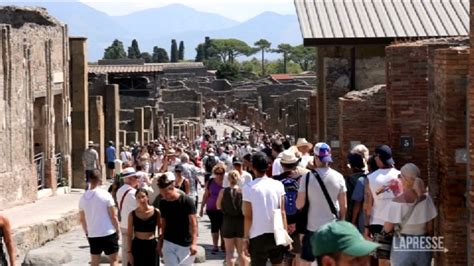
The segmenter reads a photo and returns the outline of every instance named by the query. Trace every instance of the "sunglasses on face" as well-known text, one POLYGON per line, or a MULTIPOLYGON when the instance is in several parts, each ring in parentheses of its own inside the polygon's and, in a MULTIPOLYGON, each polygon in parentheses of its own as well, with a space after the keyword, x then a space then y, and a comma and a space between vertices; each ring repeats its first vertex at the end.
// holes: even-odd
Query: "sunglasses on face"
POLYGON ((222 172, 217 172, 213 174, 217 175, 224 175, 224 173, 222 172))

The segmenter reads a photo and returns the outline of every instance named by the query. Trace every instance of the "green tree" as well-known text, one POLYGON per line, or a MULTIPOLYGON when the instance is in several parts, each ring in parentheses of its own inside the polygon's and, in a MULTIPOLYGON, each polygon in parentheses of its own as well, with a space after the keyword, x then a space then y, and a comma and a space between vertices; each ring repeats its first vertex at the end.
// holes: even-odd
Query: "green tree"
POLYGON ((152 58, 152 62, 157 63, 167 63, 169 62, 169 58, 167 53, 165 49, 161 48, 157 47, 159 46, 154 46, 153 51, 152 58))
POLYGON ((262 71, 261 65, 261 61, 254 57, 252 59, 247 61, 243 61, 241 64, 241 70, 247 72, 252 73, 257 75, 261 75, 261 69, 262 71))
POLYGON ((169 61, 174 62, 178 62, 178 50, 177 43, 175 39, 172 39, 171 44, 171 60, 169 61))
POLYGON ((242 41, 237 39, 211 39, 211 47, 208 52, 214 53, 219 56, 224 64, 228 63, 232 64, 237 56, 242 55, 250 56, 251 55, 258 51, 250 47, 249 45, 242 41))
POLYGON ((241 79, 240 70, 238 65, 233 63, 224 63, 220 65, 221 66, 217 69, 216 76, 217 78, 222 79, 226 79, 230 81, 236 81, 241 79))
POLYGON ((283 55, 283 73, 287 73, 287 64, 289 56, 292 51, 293 47, 289 44, 283 43, 281 44, 279 44, 277 49, 273 49, 272 52, 278 53, 282 53, 283 55))
POLYGON ((260 50, 261 50, 262 56, 261 66, 262 68, 262 76, 266 75, 265 74, 265 64, 264 55, 265 51, 268 51, 271 46, 271 43, 264 39, 261 39, 253 44, 258 47, 257 48, 260 50))
POLYGON ((141 53, 139 58, 143 59, 145 62, 146 63, 151 63, 152 61, 152 56, 151 54, 147 52, 142 52, 144 53, 141 53))
POLYGON ((184 60, 184 42, 182 41, 181 40, 179 44, 178 55, 178 60, 184 60))
POLYGON ((130 47, 128 47, 128 58, 133 59, 141 58, 140 57, 141 53, 139 48, 138 43, 136 39, 133 39, 130 47))
POLYGON ((303 45, 299 45, 297 46, 292 48, 290 58, 292 61, 300 65, 300 66, 303 71, 307 71, 314 68, 315 67, 316 59, 316 53, 315 48, 311 47, 304 47, 303 45))
POLYGON ((291 61, 287 61, 286 65, 282 59, 278 59, 267 64, 267 70, 268 74, 279 74, 283 73, 296 74, 301 73, 302 69, 299 65, 291 61), (287 68, 285 71, 285 67, 287 68))
POLYGON ((200 44, 195 48, 196 52, 195 62, 203 62, 205 58, 204 57, 205 53, 204 48, 204 44, 200 43, 202 44, 200 44))
POLYGON ((124 49, 123 43, 117 39, 115 39, 112 44, 112 45, 108 47, 105 49, 103 59, 122 59, 127 58, 127 55, 124 49))

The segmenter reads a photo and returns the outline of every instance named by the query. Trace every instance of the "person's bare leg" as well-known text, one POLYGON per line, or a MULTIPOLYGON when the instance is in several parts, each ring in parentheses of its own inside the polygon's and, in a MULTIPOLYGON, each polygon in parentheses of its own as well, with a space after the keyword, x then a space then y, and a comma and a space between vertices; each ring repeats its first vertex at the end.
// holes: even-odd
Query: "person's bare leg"
POLYGON ((212 234, 213 248, 218 248, 219 233, 212 233, 211 236, 212 234))
POLYGON ((241 238, 234 238, 235 240, 235 246, 237 250, 239 262, 239 266, 248 266, 249 264, 249 258, 244 254, 243 247, 243 239, 241 238))
POLYGON ((91 253, 91 266, 99 266, 100 262, 100 255, 92 255, 91 253))
POLYGON ((233 266, 235 265, 234 252, 234 239, 232 238, 224 238, 226 249, 226 265, 229 266, 233 266))
POLYGON ((113 253, 115 254, 108 255, 110 263, 110 266, 117 266, 119 265, 118 252, 117 253, 113 253))

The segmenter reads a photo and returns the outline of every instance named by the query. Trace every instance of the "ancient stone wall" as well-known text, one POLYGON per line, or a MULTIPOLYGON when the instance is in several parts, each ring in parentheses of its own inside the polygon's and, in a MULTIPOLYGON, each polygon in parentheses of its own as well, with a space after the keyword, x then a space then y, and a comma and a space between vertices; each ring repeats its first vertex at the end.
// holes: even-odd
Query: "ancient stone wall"
POLYGON ((469 265, 467 255, 469 251, 466 245, 471 239, 468 223, 468 210, 466 206, 466 181, 467 177, 466 122, 466 112, 469 60, 469 50, 465 48, 436 49, 434 63, 434 88, 433 95, 430 99, 430 133, 431 137, 430 149, 433 156, 429 169, 430 173, 428 183, 429 191, 438 207, 438 216, 435 222, 435 235, 444 237, 444 245, 450 252, 435 254, 437 265, 469 265))
POLYGON ((339 103, 339 136, 341 160, 335 162, 334 166, 344 174, 348 174, 347 162, 346 158, 351 149, 356 145, 361 143, 365 145, 372 151, 379 144, 387 142, 388 134, 386 127, 386 89, 385 85, 380 85, 361 91, 353 91, 340 98, 339 103))
POLYGON ((170 114, 170 113, 174 114, 174 117, 178 119, 191 118, 200 118, 202 113, 202 96, 201 94, 189 89, 166 89, 162 91, 162 98, 163 100, 160 104, 160 108, 164 110, 165 113, 170 114))
POLYGON ((428 174, 428 126, 428 97, 431 90, 429 80, 429 70, 430 55, 433 55, 434 50, 452 45, 460 45, 455 40, 451 41, 421 41, 413 43, 397 44, 386 48, 387 58, 387 115, 389 138, 389 144, 392 148, 397 160, 397 166, 400 167, 409 162, 417 164, 420 168, 422 176, 426 181, 428 174))
MULTIPOLYGON (((62 113, 67 113, 69 105, 68 93, 69 89, 68 78, 68 41, 65 27, 41 9, 22 9, 14 7, 1 7, 0 11, 1 37, 0 70, 1 74, 0 92, 0 140, 3 144, 0 150, 0 191, 4 191, 0 197, 0 206, 6 207, 35 200, 38 187, 38 182, 33 158, 36 153, 44 153, 45 185, 55 190, 57 181, 55 171, 55 152, 61 152, 69 161, 70 147, 69 136, 70 132, 68 126, 57 127, 56 121, 65 122, 65 117, 54 117, 62 113), (64 101, 55 101, 55 95, 64 95, 64 101), (62 137, 56 139, 56 134, 62 137)), ((69 169, 65 175, 71 174, 69 169)))

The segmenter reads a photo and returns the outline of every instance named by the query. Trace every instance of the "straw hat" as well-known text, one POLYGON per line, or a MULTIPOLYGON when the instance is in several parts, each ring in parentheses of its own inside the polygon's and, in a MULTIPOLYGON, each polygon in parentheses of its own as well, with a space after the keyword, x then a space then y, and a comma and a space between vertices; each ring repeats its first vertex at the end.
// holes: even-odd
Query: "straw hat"
POLYGON ((299 159, 300 158, 296 157, 296 154, 290 150, 286 150, 282 153, 281 162, 283 164, 293 164, 299 161, 299 159))
POLYGON ((296 145, 297 147, 308 146, 310 150, 313 146, 313 144, 309 142, 304 138, 298 138, 296 145))

